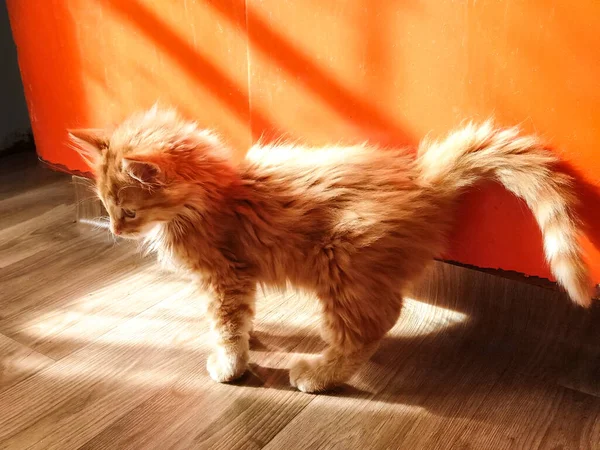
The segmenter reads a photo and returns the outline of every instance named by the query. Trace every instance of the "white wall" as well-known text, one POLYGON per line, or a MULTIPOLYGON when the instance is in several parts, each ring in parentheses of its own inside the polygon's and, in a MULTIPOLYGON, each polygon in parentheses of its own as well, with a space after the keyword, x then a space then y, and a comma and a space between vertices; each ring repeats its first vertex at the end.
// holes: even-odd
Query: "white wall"
POLYGON ((5 0, 0 0, 0 152, 30 131, 30 123, 18 66, 16 50, 12 37, 5 0))

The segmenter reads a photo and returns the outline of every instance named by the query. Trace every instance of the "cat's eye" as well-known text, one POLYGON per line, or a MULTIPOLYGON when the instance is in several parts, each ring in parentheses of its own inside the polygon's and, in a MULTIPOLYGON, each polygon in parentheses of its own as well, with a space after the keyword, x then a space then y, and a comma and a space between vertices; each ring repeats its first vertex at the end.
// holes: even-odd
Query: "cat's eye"
POLYGON ((127 209, 123 209, 122 211, 124 216, 128 218, 135 218, 136 216, 136 211, 127 209))

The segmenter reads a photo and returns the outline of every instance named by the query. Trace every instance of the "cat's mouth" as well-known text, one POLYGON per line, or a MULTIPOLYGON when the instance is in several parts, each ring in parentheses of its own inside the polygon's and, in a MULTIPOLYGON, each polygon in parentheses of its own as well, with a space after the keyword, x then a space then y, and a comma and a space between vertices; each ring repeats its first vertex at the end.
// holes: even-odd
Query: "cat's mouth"
POLYGON ((136 232, 126 233, 120 232, 122 233, 117 234, 113 232, 114 235, 120 238, 127 239, 138 239, 144 236, 142 235, 144 234, 136 232))
POLYGON ((115 231, 112 227, 111 232, 116 236, 124 239, 128 239, 132 240, 144 238, 150 234, 154 228, 154 226, 150 225, 148 226, 144 226, 140 229, 132 230, 125 230, 120 229, 115 231))
POLYGON ((110 229, 111 232, 114 236, 126 239, 135 239, 139 237, 140 235, 139 230, 124 230, 118 225, 111 224, 110 229))

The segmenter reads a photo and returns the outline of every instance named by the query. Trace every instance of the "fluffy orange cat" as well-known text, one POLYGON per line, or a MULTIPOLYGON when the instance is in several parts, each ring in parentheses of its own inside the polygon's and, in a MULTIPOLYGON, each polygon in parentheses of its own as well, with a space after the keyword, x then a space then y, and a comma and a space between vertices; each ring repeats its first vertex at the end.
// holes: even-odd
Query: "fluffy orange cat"
POLYGON ((155 108, 127 119, 112 131, 80 130, 71 132, 71 139, 95 172, 98 194, 110 215, 112 233, 123 237, 144 239, 162 259, 195 276, 212 294, 208 314, 217 337, 215 351, 208 357, 207 368, 214 381, 227 382, 238 378, 247 370, 257 284, 283 286, 288 282, 314 293, 322 305, 323 337, 329 346, 317 359, 301 361, 290 370, 290 384, 305 392, 323 391, 348 380, 375 351, 380 341, 400 317, 403 291, 442 250, 455 218, 459 195, 482 178, 496 180, 529 205, 542 231, 546 255, 554 275, 576 304, 589 305, 592 289, 577 240, 581 228, 575 213, 576 197, 570 177, 559 169, 559 160, 533 137, 521 137, 515 129, 496 130, 488 123, 481 126, 468 125, 439 142, 423 141, 415 158, 403 150, 367 146, 311 148, 288 145, 255 146, 240 164, 229 160, 227 147, 216 135, 180 118, 175 111, 155 108))

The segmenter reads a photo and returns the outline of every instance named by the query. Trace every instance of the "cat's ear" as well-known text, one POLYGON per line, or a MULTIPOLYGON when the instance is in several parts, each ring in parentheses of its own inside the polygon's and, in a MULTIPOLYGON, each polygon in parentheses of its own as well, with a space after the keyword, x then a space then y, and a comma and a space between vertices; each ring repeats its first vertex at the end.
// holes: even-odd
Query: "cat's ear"
POLYGON ((163 177, 160 169, 158 165, 154 163, 135 156, 127 157, 122 159, 122 169, 134 179, 145 185, 152 185, 161 184, 163 177))
POLYGON ((74 148, 91 168, 95 168, 99 162, 103 151, 108 148, 108 137, 103 129, 75 129, 73 130, 68 130, 68 136, 74 148))

